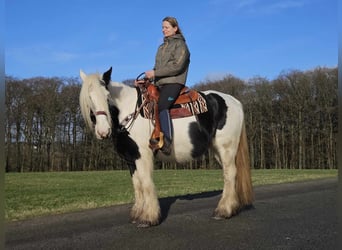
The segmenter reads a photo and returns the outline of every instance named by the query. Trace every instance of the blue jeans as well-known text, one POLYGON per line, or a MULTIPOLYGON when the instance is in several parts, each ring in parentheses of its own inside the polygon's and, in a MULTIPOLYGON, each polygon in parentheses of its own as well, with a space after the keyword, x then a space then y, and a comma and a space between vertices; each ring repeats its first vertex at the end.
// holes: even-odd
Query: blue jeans
POLYGON ((184 86, 185 85, 174 83, 176 84, 168 84, 159 86, 159 98, 158 105, 159 115, 161 130, 166 137, 171 141, 172 139, 172 124, 169 112, 169 110, 176 100, 181 90, 184 86))

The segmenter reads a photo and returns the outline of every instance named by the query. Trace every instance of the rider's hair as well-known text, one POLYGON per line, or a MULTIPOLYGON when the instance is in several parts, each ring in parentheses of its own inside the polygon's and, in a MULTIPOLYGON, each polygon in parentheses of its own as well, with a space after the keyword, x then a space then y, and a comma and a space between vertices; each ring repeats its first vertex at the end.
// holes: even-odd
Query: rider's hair
POLYGON ((183 35, 183 34, 178 24, 178 22, 176 18, 174 17, 168 16, 166 17, 162 20, 163 22, 166 21, 170 23, 173 28, 177 27, 177 29, 176 34, 180 34, 183 35))

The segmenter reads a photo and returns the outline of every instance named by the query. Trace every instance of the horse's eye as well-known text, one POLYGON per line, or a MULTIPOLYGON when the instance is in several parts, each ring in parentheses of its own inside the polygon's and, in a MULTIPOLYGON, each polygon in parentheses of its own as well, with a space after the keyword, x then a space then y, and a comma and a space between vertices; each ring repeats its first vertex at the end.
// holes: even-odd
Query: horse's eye
POLYGON ((91 120, 95 125, 96 123, 96 118, 92 111, 90 111, 90 116, 91 120))
POLYGON ((100 81, 100 84, 105 87, 106 87, 106 85, 105 81, 100 81))

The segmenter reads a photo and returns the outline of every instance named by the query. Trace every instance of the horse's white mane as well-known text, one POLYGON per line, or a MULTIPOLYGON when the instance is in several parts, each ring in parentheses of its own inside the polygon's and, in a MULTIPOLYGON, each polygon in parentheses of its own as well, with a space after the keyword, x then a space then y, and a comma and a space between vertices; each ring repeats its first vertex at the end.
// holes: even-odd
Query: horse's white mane
MULTIPOLYGON (((80 106, 81 112, 87 126, 92 130, 94 129, 90 114, 91 114, 91 101, 89 97, 89 92, 92 91, 104 91, 101 87, 100 83, 103 82, 102 78, 102 74, 98 73, 86 75, 82 72, 81 73, 81 77, 83 81, 82 87, 80 93, 80 106)), ((103 108, 105 109, 101 111, 105 111, 110 117, 110 114, 107 102, 107 98, 103 98, 97 101, 103 102, 101 106, 105 107, 103 108)), ((108 123, 111 123, 111 119, 109 119, 108 123)))

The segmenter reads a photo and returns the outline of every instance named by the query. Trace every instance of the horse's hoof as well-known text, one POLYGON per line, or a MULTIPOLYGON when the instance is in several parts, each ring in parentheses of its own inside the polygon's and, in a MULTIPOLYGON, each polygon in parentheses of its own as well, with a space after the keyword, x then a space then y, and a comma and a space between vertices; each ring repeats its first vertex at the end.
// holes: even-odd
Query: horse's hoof
POLYGON ((136 226, 138 227, 136 228, 148 228, 152 226, 150 222, 140 222, 139 223, 138 222, 136 226))
POLYGON ((217 212, 214 212, 212 216, 213 219, 216 220, 223 220, 228 219, 232 217, 232 215, 229 216, 229 215, 217 212))
POLYGON ((212 215, 212 219, 217 220, 217 221, 220 220, 224 220, 229 218, 230 217, 220 214, 216 214, 218 213, 212 215))
POLYGON ((217 220, 222 220, 227 219, 225 217, 216 215, 214 215, 213 214, 212 219, 219 221, 217 220))

